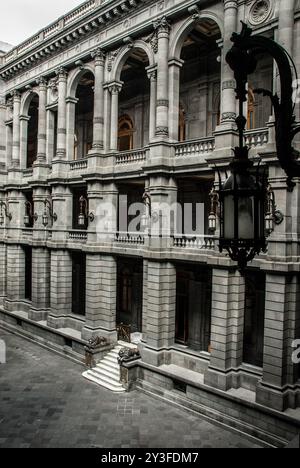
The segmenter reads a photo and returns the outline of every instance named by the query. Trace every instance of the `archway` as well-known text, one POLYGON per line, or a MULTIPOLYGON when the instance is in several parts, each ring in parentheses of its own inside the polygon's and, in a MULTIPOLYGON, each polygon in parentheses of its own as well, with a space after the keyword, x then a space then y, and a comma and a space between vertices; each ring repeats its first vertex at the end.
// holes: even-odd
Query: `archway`
MULTIPOLYGON (((202 18, 198 23, 194 24, 193 28, 189 25, 186 30, 185 38, 181 37, 182 46, 181 50, 180 59, 184 61, 180 74, 180 83, 179 98, 180 102, 184 101, 187 105, 185 118, 188 123, 185 130, 185 139, 189 140, 212 135, 215 129, 219 112, 215 110, 215 103, 220 95, 221 72, 220 55, 220 51, 217 42, 221 37, 221 33, 218 25, 213 19, 207 18, 202 18)), ((179 106, 179 132, 178 139, 182 140, 182 133, 180 134, 182 115, 181 110, 179 106)))
POLYGON ((127 114, 125 114, 119 118, 118 133, 118 151, 129 151, 133 149, 133 134, 134 128, 132 120, 127 114))
POLYGON ((78 100, 76 104, 75 115, 74 147, 74 154, 73 159, 80 159, 85 158, 92 147, 93 143, 93 127, 94 105, 94 89, 95 83, 94 76, 90 71, 86 71, 81 77, 78 83, 76 91, 76 99, 78 100))
POLYGON ((141 148, 145 146, 149 143, 149 126, 150 104, 150 83, 147 74, 147 68, 149 65, 149 59, 147 54, 142 48, 134 48, 124 64, 120 75, 120 79, 123 84, 119 99, 119 115, 118 138, 118 147, 119 151, 131 150, 137 148, 141 148))
POLYGON ((28 118, 27 139, 26 162, 26 167, 31 168, 36 160, 37 159, 38 145, 38 125, 39 109, 38 111, 39 105, 39 97, 37 94, 33 94, 30 100, 28 111, 28 118))

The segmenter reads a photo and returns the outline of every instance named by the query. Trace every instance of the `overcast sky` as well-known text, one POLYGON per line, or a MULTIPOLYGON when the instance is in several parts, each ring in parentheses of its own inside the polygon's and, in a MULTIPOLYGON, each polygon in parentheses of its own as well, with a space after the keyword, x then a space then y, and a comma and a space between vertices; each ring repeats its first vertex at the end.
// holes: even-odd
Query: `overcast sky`
POLYGON ((6 0, 1 7, 0 22, 0 41, 6 42, 14 45, 18 44, 61 16, 82 3, 84 0, 6 0))

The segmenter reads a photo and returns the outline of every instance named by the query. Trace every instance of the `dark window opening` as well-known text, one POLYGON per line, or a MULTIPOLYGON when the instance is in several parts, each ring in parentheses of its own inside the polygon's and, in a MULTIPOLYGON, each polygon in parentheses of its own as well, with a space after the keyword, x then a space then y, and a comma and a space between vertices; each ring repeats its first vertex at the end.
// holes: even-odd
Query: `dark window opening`
POLYGON ((25 299, 29 301, 33 300, 32 299, 32 248, 27 246, 25 248, 24 246, 25 260, 25 299))
POLYGON ((259 367, 263 367, 264 328, 265 310, 265 274, 260 272, 247 272, 245 279, 246 286, 245 301, 244 328, 244 339, 243 362, 259 367))
POLYGON ((28 125, 27 148, 27 168, 31 168, 36 160, 37 156, 38 146, 38 112, 39 100, 38 96, 34 96, 30 104, 28 114, 29 120, 28 125))
POLYGON ((81 315, 84 316, 86 312, 86 255, 81 252, 73 252, 72 255, 72 312, 77 315, 81 315))
POLYGON ((117 324, 131 325, 131 329, 132 333, 137 332, 142 332, 142 313, 143 281, 143 262, 135 259, 133 260, 121 260, 118 262, 117 303, 117 324))

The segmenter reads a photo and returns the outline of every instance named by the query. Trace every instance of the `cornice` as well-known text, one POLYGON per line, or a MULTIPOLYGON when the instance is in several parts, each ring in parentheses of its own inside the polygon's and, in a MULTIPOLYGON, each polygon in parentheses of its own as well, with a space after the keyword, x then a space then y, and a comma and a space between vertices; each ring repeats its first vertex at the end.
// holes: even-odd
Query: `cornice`
POLYGON ((116 21, 123 19, 131 13, 136 10, 138 6, 151 2, 151 0, 101 0, 89 0, 61 18, 56 22, 40 31, 37 35, 33 36, 10 51, 3 58, 3 63, 0 69, 0 76, 3 80, 7 81, 13 78, 19 74, 62 52, 72 45, 74 45, 95 32, 99 32, 116 21))

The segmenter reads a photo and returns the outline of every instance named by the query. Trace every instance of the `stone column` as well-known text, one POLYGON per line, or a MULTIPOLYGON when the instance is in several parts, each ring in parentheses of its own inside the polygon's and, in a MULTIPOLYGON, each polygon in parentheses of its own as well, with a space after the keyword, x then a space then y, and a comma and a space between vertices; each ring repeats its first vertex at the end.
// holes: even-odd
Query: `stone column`
POLYGON ((8 245, 7 248, 7 296, 8 300, 16 302, 17 301, 24 300, 25 296, 25 253, 20 245, 8 245))
POLYGON ((180 96, 180 71, 184 63, 182 60, 177 60, 173 59, 173 60, 169 62, 169 72, 170 76, 169 87, 169 100, 170 104, 169 113, 169 120, 170 126, 169 130, 170 134, 170 141, 177 142, 179 137, 178 133, 179 123, 179 118, 180 96))
POLYGON ((280 2, 279 18, 279 22, 278 33, 279 33, 278 38, 279 43, 284 47, 291 56, 293 56, 293 40, 294 28, 295 0, 285 0, 280 2))
POLYGON ((289 407, 295 408, 297 406, 296 385, 298 378, 297 366, 292 362, 292 354, 295 350, 292 345, 294 339, 299 339, 297 332, 297 328, 299 320, 300 300, 300 288, 299 275, 288 275, 283 274, 269 273, 266 277, 265 329, 264 345, 263 378, 257 388, 256 401, 261 404, 282 412, 289 407))
POLYGON ((110 130, 111 134, 110 139, 110 147, 111 151, 117 151, 118 149, 118 119, 119 113, 118 108, 119 98, 119 94, 122 88, 122 83, 118 82, 110 83, 109 90, 111 94, 111 125, 110 130))
POLYGON ((226 391, 232 387, 236 388, 239 387, 238 378, 236 371, 238 367, 242 364, 243 354, 243 340, 244 318, 245 296, 245 281, 243 276, 238 272, 224 269, 214 268, 212 282, 212 303, 211 326, 211 357, 209 366, 205 376, 205 383, 216 388, 226 391))
POLYGON ((1 242, 0 247, 0 306, 3 306, 3 300, 5 297, 7 293, 7 245, 1 242))
POLYGON ((45 78, 41 77, 37 80, 39 87, 39 103, 38 126, 38 142, 37 159, 37 163, 46 163, 46 123, 47 117, 46 113, 47 97, 47 82, 45 78))
POLYGON ((56 159, 66 159, 66 103, 67 81, 67 72, 64 68, 60 68, 57 72, 58 80, 58 117, 57 140, 57 152, 55 156, 56 159))
POLYGON ((87 340, 95 336, 104 336, 113 341, 117 340, 116 331, 116 308, 117 286, 117 267, 116 260, 113 256, 98 255, 86 255, 86 323, 82 332, 82 338, 87 340))
POLYGON ((145 331, 147 342, 144 346, 142 352, 143 361, 158 367, 166 362, 166 354, 169 349, 175 342, 176 301, 176 269, 174 265, 168 262, 161 263, 149 260, 147 266, 147 309, 143 311, 143 316, 146 312, 147 316, 143 318, 143 326, 147 327, 145 331))
POLYGON ((20 114, 21 94, 16 89, 13 94, 13 138, 12 161, 12 166, 16 168, 18 168, 20 164, 20 114))
POLYGON ((13 126, 12 122, 13 118, 13 102, 12 98, 11 98, 7 100, 6 107, 6 134, 5 138, 6 144, 6 162, 7 168, 10 168, 12 163, 13 133, 13 126))
POLYGON ((45 248, 33 248, 32 251, 32 307, 29 313, 29 318, 38 321, 47 319, 48 310, 50 306, 50 251, 45 248))
POLYGON ((66 100, 66 136, 67 134, 66 141, 67 139, 66 148, 66 160, 70 161, 74 160, 74 147, 75 141, 74 137, 75 133, 75 121, 76 105, 78 102, 78 98, 68 97, 66 100))
POLYGON ((6 155, 6 127, 5 123, 6 119, 6 105, 5 96, 2 92, 2 80, 0 80, 0 168, 4 168, 7 166, 6 155))
POLYGON ((92 53, 95 63, 95 80, 94 103, 94 110, 93 133, 93 144, 92 151, 97 152, 102 151, 104 146, 104 90, 103 86, 104 82, 104 76, 105 54, 99 47, 92 53))
POLYGON ((170 25, 165 17, 161 17, 154 25, 157 35, 158 42, 157 69, 157 102, 156 133, 156 137, 163 139, 168 138, 169 134, 169 71, 168 67, 169 51, 169 45, 170 25))
POLYGON ((105 85, 104 88, 104 150, 106 153, 109 152, 110 148, 110 138, 111 116, 111 95, 109 89, 109 85, 105 85))
POLYGON ((50 327, 55 328, 65 327, 66 322, 66 318, 72 311, 72 259, 69 251, 63 250, 51 250, 51 287, 50 300, 51 310, 47 322, 50 327))
POLYGON ((53 224, 52 231, 52 239, 57 242, 66 240, 67 231, 72 229, 73 219, 73 198, 72 193, 69 186, 65 185, 57 185, 52 187, 52 196, 53 210, 57 215, 57 221, 53 224))
POLYGON ((147 70, 148 77, 150 81, 150 92, 149 115, 149 142, 152 143, 155 137, 156 127, 156 108, 157 86, 157 70, 152 67, 147 70))
POLYGON ((19 151, 20 157, 20 168, 22 169, 26 169, 27 167, 27 158, 28 136, 28 126, 30 119, 30 117, 26 115, 21 115, 19 119, 20 123, 20 147, 19 151))

